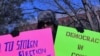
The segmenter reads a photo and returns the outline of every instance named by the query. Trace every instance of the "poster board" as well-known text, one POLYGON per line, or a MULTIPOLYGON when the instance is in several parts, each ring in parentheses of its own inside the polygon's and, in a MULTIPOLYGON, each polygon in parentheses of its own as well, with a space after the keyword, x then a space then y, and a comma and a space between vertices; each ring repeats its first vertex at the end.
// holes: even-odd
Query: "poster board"
POLYGON ((55 55, 58 56, 100 56, 100 33, 88 30, 86 30, 85 28, 84 33, 76 32, 78 31, 74 28, 62 26, 58 26, 58 27, 55 43, 55 55))
POLYGON ((44 28, 46 29, 34 30, 22 32, 20 32, 20 35, 16 37, 13 38, 10 34, 6 35, 0 36, 0 56, 54 56, 54 48, 53 44, 52 35, 51 28, 44 28))

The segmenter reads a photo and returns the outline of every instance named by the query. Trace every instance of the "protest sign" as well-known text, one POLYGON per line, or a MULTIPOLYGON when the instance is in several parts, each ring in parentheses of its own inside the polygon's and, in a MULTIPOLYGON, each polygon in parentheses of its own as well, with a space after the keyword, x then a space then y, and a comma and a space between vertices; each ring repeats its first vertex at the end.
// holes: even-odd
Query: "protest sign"
POLYGON ((78 31, 74 28, 62 26, 58 26, 58 27, 55 43, 55 55, 58 56, 100 56, 100 33, 98 32, 96 32, 84 29, 84 33, 76 32, 78 31))
POLYGON ((20 35, 14 38, 9 34, 7 35, 0 36, 0 56, 54 56, 54 51, 53 44, 52 35, 51 28, 44 28, 46 29, 34 30, 22 32, 20 32, 20 35))

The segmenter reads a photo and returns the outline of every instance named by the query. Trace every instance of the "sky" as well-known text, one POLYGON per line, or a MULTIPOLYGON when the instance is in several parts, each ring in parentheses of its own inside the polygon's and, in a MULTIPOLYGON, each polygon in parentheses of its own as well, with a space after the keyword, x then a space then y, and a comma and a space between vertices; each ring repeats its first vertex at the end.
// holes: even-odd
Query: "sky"
MULTIPOLYGON (((32 9, 34 6, 41 9, 47 10, 48 9, 52 9, 52 7, 55 11, 57 9, 53 8, 53 6, 49 4, 44 4, 43 1, 39 0, 41 1, 37 0, 35 0, 35 2, 33 4, 29 2, 24 2, 21 6, 22 9, 32 9), (49 7, 48 8, 48 6, 49 6, 49 7)), ((22 14, 23 13, 27 13, 34 12, 34 10, 23 10, 22 14)), ((36 12, 34 13, 30 13, 35 16, 36 19, 38 14, 36 12)), ((23 18, 28 18, 30 16, 27 14, 23 16, 25 17, 23 18)), ((53 0, 49 0, 47 1, 45 0, 47 3, 48 1, 53 3, 54 4, 53 0)), ((78 1, 80 3, 78 0, 74 0, 75 2, 78 1)))
MULTIPOLYGON (((50 5, 50 3, 54 4, 55 7, 57 5, 52 1, 54 0, 34 0, 34 2, 32 3, 28 2, 24 2, 21 6, 22 9, 32 9, 34 6, 41 9, 47 10, 48 9, 52 9, 53 7, 53 11, 54 10, 58 9, 52 6, 54 5, 50 5), (45 1, 45 2, 44 3, 44 1, 45 1)), ((73 6, 76 8, 78 8, 82 6, 81 0, 69 0, 73 2, 71 3, 78 4, 73 6)), ((35 12, 34 13, 31 14, 35 16, 35 18, 36 18, 38 14, 36 12, 33 11, 35 10, 23 10, 22 14, 23 13, 35 12)), ((94 2, 92 4, 94 5, 98 5, 98 3, 94 1, 98 1, 96 0, 89 0, 94 2)), ((26 16, 25 14, 24 18, 26 18, 30 16, 28 15, 26 16)), ((62 5, 64 6, 63 2, 62 5)))

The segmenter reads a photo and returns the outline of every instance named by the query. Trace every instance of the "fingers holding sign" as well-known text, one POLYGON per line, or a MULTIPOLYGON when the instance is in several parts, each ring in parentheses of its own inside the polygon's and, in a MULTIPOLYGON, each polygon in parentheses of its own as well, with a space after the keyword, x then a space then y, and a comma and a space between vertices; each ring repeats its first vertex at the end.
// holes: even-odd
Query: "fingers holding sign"
POLYGON ((14 27, 14 29, 10 34, 14 37, 19 36, 19 31, 17 26, 15 29, 14 27))

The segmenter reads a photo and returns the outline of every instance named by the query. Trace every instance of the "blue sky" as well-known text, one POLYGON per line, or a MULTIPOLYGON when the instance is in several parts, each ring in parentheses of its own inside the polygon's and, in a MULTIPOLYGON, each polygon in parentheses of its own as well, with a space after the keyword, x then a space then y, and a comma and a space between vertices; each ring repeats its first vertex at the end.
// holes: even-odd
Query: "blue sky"
MULTIPOLYGON (((56 10, 57 8, 53 7, 56 6, 56 5, 53 0, 34 0, 34 3, 30 3, 30 2, 25 2, 21 5, 21 8, 23 8, 23 9, 32 9, 34 6, 40 8, 40 9, 44 9, 44 10, 51 9, 53 8, 53 10, 56 10), (50 3, 54 4, 54 6, 49 4, 50 3), (46 1, 44 2, 44 1, 46 1), (46 3, 45 3, 46 2, 46 3)), ((77 4, 77 5, 74 5, 75 8, 79 8, 79 7, 82 7, 82 3, 81 3, 81 0, 69 0, 72 1, 72 3, 77 4)), ((36 12, 34 12, 34 10, 24 10, 23 13, 29 13, 29 12, 34 12, 34 13, 31 14, 34 15, 36 17, 37 16, 37 13, 36 12)), ((93 5, 98 5, 99 3, 96 2, 95 1, 97 1, 97 0, 90 0, 90 1, 93 1, 93 3, 92 3, 93 5)), ((27 16, 26 15, 24 16, 26 18, 26 17, 29 17, 28 15, 27 16)), ((64 4, 63 5, 64 5, 64 4)))

